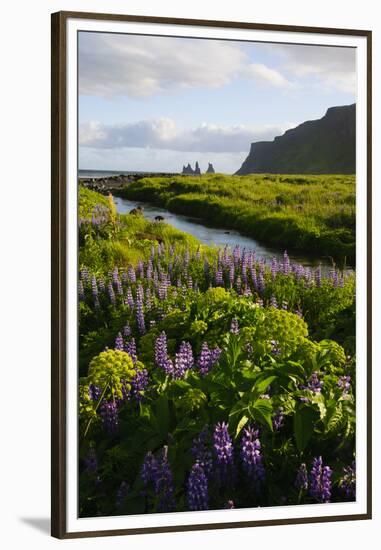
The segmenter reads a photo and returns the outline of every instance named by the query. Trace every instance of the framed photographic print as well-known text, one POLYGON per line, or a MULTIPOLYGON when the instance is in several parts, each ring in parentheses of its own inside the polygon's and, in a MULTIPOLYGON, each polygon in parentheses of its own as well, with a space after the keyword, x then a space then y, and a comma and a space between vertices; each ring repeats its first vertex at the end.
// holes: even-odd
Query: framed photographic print
POLYGON ((61 538, 363 519, 371 518, 371 69, 371 31, 85 13, 59 12, 52 17, 52 535, 61 538))

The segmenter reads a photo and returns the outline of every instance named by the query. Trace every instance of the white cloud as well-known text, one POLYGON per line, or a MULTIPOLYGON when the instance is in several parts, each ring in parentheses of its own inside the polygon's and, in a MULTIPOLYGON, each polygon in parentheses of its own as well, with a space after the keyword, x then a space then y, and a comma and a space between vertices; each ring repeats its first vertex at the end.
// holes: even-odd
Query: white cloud
POLYGON ((273 55, 278 55, 282 71, 298 81, 308 78, 317 86, 321 87, 323 91, 332 89, 351 94, 355 93, 356 75, 356 55, 355 48, 289 44, 262 44, 258 47, 273 55))
POLYGON ((253 64, 248 55, 238 44, 224 41, 142 36, 92 33, 81 32, 79 36, 79 90, 81 94, 94 95, 110 98, 114 96, 128 96, 134 98, 145 98, 165 92, 169 93, 184 89, 197 88, 217 88, 228 84, 235 78, 239 76, 279 87, 289 87, 289 82, 280 73, 262 64, 253 64))
POLYGON ((265 65, 260 63, 252 63, 245 69, 244 73, 255 78, 279 88, 289 88, 293 87, 293 84, 283 76, 280 72, 265 65))
POLYGON ((231 126, 223 126, 204 123, 192 129, 179 128, 173 120, 168 118, 160 118, 158 119, 146 120, 120 125, 106 125, 96 122, 87 123, 80 126, 79 135, 79 142, 81 146, 103 149, 138 148, 165 149, 174 151, 195 152, 231 153, 238 152, 248 152, 251 142, 263 140, 271 140, 276 136, 281 134, 287 129, 293 127, 292 123, 281 126, 248 127, 243 125, 231 126))

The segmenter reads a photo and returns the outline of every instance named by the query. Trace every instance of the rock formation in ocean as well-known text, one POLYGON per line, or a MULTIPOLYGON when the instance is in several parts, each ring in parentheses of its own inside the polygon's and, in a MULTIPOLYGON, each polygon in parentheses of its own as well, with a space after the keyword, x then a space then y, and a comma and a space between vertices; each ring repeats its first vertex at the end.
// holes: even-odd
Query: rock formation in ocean
POLYGON ((201 172, 198 161, 196 161, 195 167, 194 174, 199 175, 201 174, 201 172))
POLYGON ((212 163, 208 163, 208 167, 206 171, 206 173, 215 173, 215 171, 212 163))
POLYGON ((304 122, 295 128, 288 130, 281 136, 277 137, 271 142, 256 142, 251 144, 251 148, 248 156, 236 174, 241 175, 253 173, 313 174, 355 174, 355 136, 355 119, 356 111, 355 104, 346 106, 331 107, 321 119, 304 122))

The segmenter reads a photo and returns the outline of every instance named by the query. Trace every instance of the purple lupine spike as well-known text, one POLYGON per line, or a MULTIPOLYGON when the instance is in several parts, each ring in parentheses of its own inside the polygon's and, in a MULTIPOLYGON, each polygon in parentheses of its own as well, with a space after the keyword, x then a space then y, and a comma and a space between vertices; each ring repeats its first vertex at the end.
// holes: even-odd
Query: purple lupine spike
POLYGON ((85 300, 85 295, 83 283, 81 279, 79 279, 78 284, 78 295, 80 300, 83 301, 85 300))
POLYGON ((129 491, 129 486, 127 482, 123 481, 122 481, 117 491, 116 496, 116 508, 119 509, 122 507, 125 500, 129 491))
POLYGON ((220 266, 218 266, 218 267, 215 274, 215 282, 216 286, 224 286, 223 281, 223 275, 222 270, 220 266))
POLYGON ((282 427, 284 423, 284 419, 283 408, 281 407, 279 407, 272 421, 274 431, 279 431, 281 427, 282 427))
POLYGON ((183 378, 188 370, 192 368, 194 364, 193 353, 192 348, 189 342, 183 341, 180 345, 179 351, 176 353, 175 358, 174 368, 173 375, 175 379, 183 378))
POLYGON ((168 375, 173 373, 173 366, 172 362, 168 356, 167 347, 167 337, 164 331, 156 338, 155 345, 155 361, 156 365, 164 371, 168 375))
POLYGON ((308 382, 308 384, 307 388, 313 392, 314 393, 321 393, 321 389, 323 383, 319 380, 317 372, 313 372, 308 382))
POLYGON ((89 397, 92 401, 98 401, 100 398, 102 393, 102 389, 100 387, 93 385, 95 384, 90 384, 88 389, 89 397))
POLYGON ((241 457, 243 469, 246 474, 249 481, 256 489, 259 489, 263 483, 265 478, 265 470, 263 462, 263 457, 261 453, 261 444, 259 440, 259 430, 249 427, 251 428, 244 428, 243 435, 241 441, 241 457))
POLYGON ((270 306, 276 308, 278 308, 278 304, 275 296, 273 295, 272 294, 270 301, 270 306))
POLYGON ((121 275, 121 277, 122 283, 127 284, 128 282, 128 276, 126 272, 127 271, 123 271, 121 275))
POLYGON ((137 371, 134 377, 131 382, 132 390, 132 396, 135 397, 136 401, 140 402, 143 397, 142 391, 143 393, 147 387, 149 383, 149 378, 148 371, 145 369, 137 370, 137 371))
POLYGON ((193 281, 191 276, 189 275, 187 279, 187 285, 190 290, 194 289, 193 288, 193 281))
POLYGON ((272 278, 275 279, 278 271, 278 263, 276 258, 274 256, 272 259, 271 266, 271 270, 272 278))
POLYGON ((230 265, 229 274, 229 280, 231 288, 233 287, 235 279, 235 267, 233 263, 230 265))
POLYGON ((222 350, 218 347, 212 348, 214 349, 209 349, 207 342, 203 342, 201 349, 200 355, 197 361, 197 366, 201 375, 205 376, 209 373, 211 369, 218 361, 222 352, 222 350))
POLYGON ((92 475, 97 473, 98 469, 98 462, 96 452, 94 448, 95 447, 90 447, 90 448, 84 460, 86 472, 92 475))
POLYGON ((135 304, 134 299, 132 293, 132 291, 130 287, 128 287, 127 290, 125 302, 131 309, 133 309, 135 304))
POLYGON ((265 291, 265 282, 264 277, 262 272, 260 271, 257 278, 257 291, 261 294, 263 294, 265 291))
POLYGON ((121 333, 119 332, 115 339, 115 342, 114 349, 122 351, 124 350, 124 341, 121 333))
POLYGON ((213 446, 215 466, 216 481, 220 486, 228 484, 232 478, 234 463, 233 455, 234 455, 233 443, 228 431, 228 424, 224 422, 216 424, 213 435, 213 446))
POLYGON ((124 337, 128 337, 131 336, 132 330, 131 332, 131 328, 128 322, 127 322, 125 326, 123 328, 123 335, 124 337))
POLYGON ((129 354, 133 362, 136 363, 137 359, 137 354, 135 338, 131 338, 129 341, 125 342, 124 349, 125 352, 129 354))
POLYGON ((344 495, 347 500, 356 500, 356 465, 354 460, 352 464, 343 468, 343 473, 341 478, 339 481, 339 489, 344 495))
POLYGON ((308 490, 309 483, 308 482, 308 477, 307 468, 305 463, 302 463, 298 469, 295 481, 295 487, 300 491, 304 490, 308 490))
POLYGON ((87 268, 88 267, 83 267, 80 271, 80 275, 81 279, 84 283, 88 283, 89 281, 89 272, 87 268))
POLYGON ((137 300, 136 305, 136 318, 138 330, 141 335, 146 333, 145 319, 143 307, 143 303, 139 300, 137 300))
POLYGON ((239 327, 238 320, 235 318, 234 317, 231 321, 230 329, 230 333, 237 335, 239 334, 239 327))
POLYGON ((310 474, 310 495, 318 502, 322 503, 326 503, 330 501, 331 495, 331 479, 332 471, 329 466, 323 466, 322 456, 313 459, 312 467, 310 474))
POLYGON ((103 426, 106 432, 110 436, 114 436, 118 431, 119 421, 117 404, 113 401, 108 402, 102 402, 100 409, 100 414, 102 421, 103 426))
POLYGON ((104 293, 106 289, 105 284, 105 282, 103 278, 101 276, 98 280, 97 285, 98 283, 98 288, 100 292, 104 293))
POLYGON ((238 274, 238 276, 236 282, 236 286, 235 284, 238 293, 240 293, 242 285, 241 278, 238 274))
POLYGON ((283 271, 285 275, 288 275, 290 272, 290 260, 287 251, 284 251, 283 258, 283 271))
POLYGON ((341 389, 342 389, 343 394, 347 394, 349 392, 351 385, 351 378, 348 374, 347 376, 340 376, 338 381, 337 386, 341 389))
POLYGON ((130 282, 132 283, 136 283, 136 274, 135 270, 131 265, 128 269, 128 277, 130 282))
POLYGON ((213 467, 212 454, 209 448, 208 441, 210 437, 208 426, 205 426, 196 438, 193 439, 191 451, 193 458, 197 462, 202 466, 205 473, 209 477, 212 473, 213 467))
POLYGON ((188 508, 193 511, 208 510, 209 508, 208 481, 202 466, 196 462, 192 467, 188 480, 187 487, 187 496, 188 508))
POLYGON ((114 306, 116 302, 116 300, 114 291, 111 281, 108 285, 107 290, 108 290, 108 294, 110 301, 114 306))
POLYGON ((149 485, 152 484, 155 494, 158 499, 157 508, 157 512, 168 512, 173 510, 175 505, 174 498, 173 476, 169 465, 167 456, 168 450, 165 446, 162 451, 161 455, 158 459, 150 452, 146 453, 141 470, 141 475, 145 488, 145 495, 149 485))

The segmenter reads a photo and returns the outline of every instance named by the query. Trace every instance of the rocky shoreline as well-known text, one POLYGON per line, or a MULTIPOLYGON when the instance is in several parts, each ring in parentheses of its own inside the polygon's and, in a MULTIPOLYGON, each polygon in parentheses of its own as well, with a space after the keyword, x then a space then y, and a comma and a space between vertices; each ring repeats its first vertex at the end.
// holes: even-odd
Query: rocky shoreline
POLYGON ((117 193, 122 188, 130 183, 134 183, 139 180, 148 177, 170 177, 179 176, 179 173, 154 173, 150 172, 144 173, 138 172, 140 173, 134 173, 121 175, 117 175, 98 178, 79 178, 79 183, 89 189, 105 195, 112 193, 117 193))

